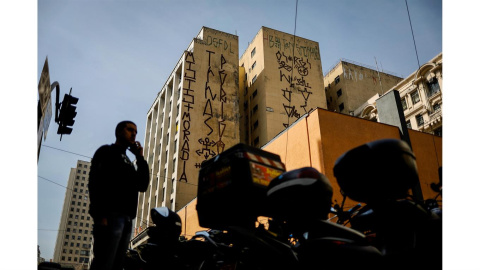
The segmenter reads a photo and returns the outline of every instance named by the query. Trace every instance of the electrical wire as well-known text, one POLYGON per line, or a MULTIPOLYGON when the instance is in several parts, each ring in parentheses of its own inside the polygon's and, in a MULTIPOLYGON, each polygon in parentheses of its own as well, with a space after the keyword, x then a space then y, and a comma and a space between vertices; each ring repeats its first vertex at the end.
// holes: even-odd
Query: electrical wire
POLYGON ((410 24, 411 30, 412 35, 415 49, 417 59, 417 63, 420 70, 420 67, 418 55, 417 49, 414 36, 413 29, 412 25, 409 11, 408 7, 407 0, 405 0, 408 16, 410 24))
MULTIPOLYGON (((293 80, 293 75, 295 60, 296 39, 296 28, 297 18, 298 0, 296 0, 295 12, 294 29, 294 33, 293 38, 294 36, 292 52, 293 54, 293 62, 292 67, 290 80, 290 84, 289 88, 293 90, 292 88, 294 87, 293 80)), ((288 142, 288 136, 290 124, 290 114, 289 116, 287 111, 287 114, 286 140, 285 149, 285 167, 287 166, 288 142)), ((290 95, 289 104, 290 112, 291 116, 293 114, 293 110, 291 107, 291 97, 290 95)))
POLYGON ((72 189, 67 187, 60 184, 56 182, 46 178, 39 175, 37 175, 37 177, 52 183, 57 185, 63 187, 72 191, 75 191, 72 189))
POLYGON ((93 158, 85 155, 84 155, 73 152, 68 151, 61 149, 53 147, 46 145, 41 145, 44 147, 51 148, 56 150, 65 152, 76 155, 86 157, 91 159, 93 158))

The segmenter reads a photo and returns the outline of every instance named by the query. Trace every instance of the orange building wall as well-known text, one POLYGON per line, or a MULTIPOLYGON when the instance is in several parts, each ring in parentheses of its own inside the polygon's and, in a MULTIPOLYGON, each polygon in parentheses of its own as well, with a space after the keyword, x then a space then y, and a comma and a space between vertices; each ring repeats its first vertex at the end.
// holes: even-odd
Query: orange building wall
MULTIPOLYGON (((331 183, 334 191, 333 200, 340 204, 343 198, 340 193, 339 187, 333 174, 333 168, 336 160, 345 152, 353 148, 371 141, 388 138, 400 139, 399 129, 394 126, 378 123, 322 109, 317 109, 307 116, 299 120, 286 131, 280 134, 262 149, 279 155, 287 170, 310 166, 315 168, 327 176, 331 183)), ((417 160, 417 165, 424 199, 432 198, 436 195, 429 186, 432 182, 438 183, 438 168, 442 163, 442 138, 424 133, 410 130, 409 134, 413 150, 417 160)), ((187 235, 193 235, 196 231, 205 229, 199 227, 195 209, 196 199, 188 205, 187 214, 187 235)), ((358 203, 347 199, 345 203, 347 209, 358 203)), ((183 209, 179 213, 184 223, 184 214, 183 209)), ((375 164, 371 164, 372 170, 376 169, 375 164)))
POLYGON ((196 210, 197 198, 193 200, 188 204, 176 213, 180 216, 182 223, 182 231, 181 235, 182 235, 188 238, 188 239, 195 235, 195 232, 205 230, 208 228, 204 228, 199 225, 198 220, 197 212, 196 210))

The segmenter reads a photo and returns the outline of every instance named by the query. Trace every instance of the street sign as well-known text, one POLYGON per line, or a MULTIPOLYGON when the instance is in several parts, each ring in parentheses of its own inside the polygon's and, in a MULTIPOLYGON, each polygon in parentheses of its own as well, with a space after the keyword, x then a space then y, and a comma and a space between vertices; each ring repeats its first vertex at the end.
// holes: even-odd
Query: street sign
POLYGON ((42 116, 40 121, 43 125, 43 129, 39 129, 38 133, 43 133, 44 139, 46 139, 49 125, 52 115, 51 89, 49 73, 48 58, 46 58, 38 86, 38 91, 42 116))
POLYGON ((44 66, 41 74, 40 79, 38 86, 38 90, 40 102, 40 104, 42 111, 42 115, 45 115, 45 111, 49 100, 51 96, 51 89, 49 73, 48 58, 46 58, 44 66))

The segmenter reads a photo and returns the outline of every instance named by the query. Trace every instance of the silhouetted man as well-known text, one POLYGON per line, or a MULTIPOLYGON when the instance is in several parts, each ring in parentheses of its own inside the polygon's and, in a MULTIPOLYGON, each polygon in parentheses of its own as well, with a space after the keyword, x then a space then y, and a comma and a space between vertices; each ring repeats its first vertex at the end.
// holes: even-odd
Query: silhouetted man
POLYGON ((136 216, 138 197, 138 192, 145 192, 149 183, 149 170, 148 165, 143 156, 143 149, 140 143, 136 141, 137 127, 132 121, 121 121, 115 129, 116 140, 114 144, 101 146, 95 153, 91 163, 91 168, 89 178, 90 207, 89 212, 94 221, 93 234, 94 243, 93 250, 94 256, 90 270, 123 270, 123 262, 131 235, 132 221, 136 216), (136 168, 125 153, 128 148, 136 157, 136 168))

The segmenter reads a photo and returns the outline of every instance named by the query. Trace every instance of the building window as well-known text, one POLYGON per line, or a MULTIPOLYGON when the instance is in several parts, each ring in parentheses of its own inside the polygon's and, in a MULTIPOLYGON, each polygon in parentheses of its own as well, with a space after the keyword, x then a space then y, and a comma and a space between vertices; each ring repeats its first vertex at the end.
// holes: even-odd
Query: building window
POLYGON ((424 124, 424 120, 422 115, 416 115, 415 118, 416 118, 417 126, 422 126, 424 124))
POLYGON ((438 103, 434 105, 433 108, 435 112, 440 110, 441 108, 440 103, 439 105, 438 103))
POLYGON ((407 120, 406 123, 406 127, 410 129, 412 128, 410 120, 407 120))
POLYGON ((255 61, 252 66, 251 69, 253 70, 254 69, 256 65, 256 61, 255 61))
POLYGON ((255 113, 258 109, 258 105, 255 105, 253 109, 253 113, 255 113))
POLYGON ((172 164, 173 172, 175 172, 176 160, 176 158, 174 158, 173 161, 173 166, 172 164))
POLYGON ((411 95, 412 100, 413 104, 415 104, 419 102, 420 102, 420 100, 418 90, 416 91, 414 91, 411 95))
POLYGON ((407 109, 407 105, 406 98, 405 97, 401 99, 401 101, 402 107, 404 111, 407 109))
POLYGON ((339 106, 339 110, 340 112, 344 110, 344 103, 341 103, 339 106))
POLYGON ((257 94, 257 90, 255 90, 252 94, 252 98, 255 98, 257 94))
POLYGON ((256 81, 257 77, 257 75, 255 75, 252 80, 252 84, 256 81))
POLYGON ((337 92, 337 97, 340 97, 342 94, 342 89, 339 89, 337 92))
POLYGON ((340 81, 340 76, 337 76, 335 79, 335 84, 338 84, 340 81))
POLYGON ((251 57, 253 57, 254 56, 256 52, 256 48, 254 48, 251 52, 251 57))
POLYGON ((440 127, 434 130, 434 135, 439 136, 441 137, 442 135, 442 127, 440 127))
POLYGON ((259 142, 259 137, 256 137, 254 140, 254 145, 257 146, 259 142))
POLYGON ((427 81, 427 93, 428 97, 432 96, 433 95, 440 91, 440 89, 437 78, 433 77, 428 83, 427 81))
POLYGON ((258 120, 256 121, 255 122, 253 126, 254 130, 258 127, 258 120))

